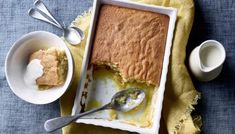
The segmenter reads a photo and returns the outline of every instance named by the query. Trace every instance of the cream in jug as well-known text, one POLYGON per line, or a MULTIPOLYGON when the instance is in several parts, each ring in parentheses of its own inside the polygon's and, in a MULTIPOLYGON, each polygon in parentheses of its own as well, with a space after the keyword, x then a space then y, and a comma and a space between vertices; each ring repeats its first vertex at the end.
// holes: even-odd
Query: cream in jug
POLYGON ((222 66, 225 60, 225 58, 226 56, 224 47, 218 41, 212 40, 208 40, 204 42, 199 46, 197 47, 191 52, 189 59, 189 65, 190 69, 196 78, 201 81, 209 81, 217 77, 220 73, 222 69, 222 66))

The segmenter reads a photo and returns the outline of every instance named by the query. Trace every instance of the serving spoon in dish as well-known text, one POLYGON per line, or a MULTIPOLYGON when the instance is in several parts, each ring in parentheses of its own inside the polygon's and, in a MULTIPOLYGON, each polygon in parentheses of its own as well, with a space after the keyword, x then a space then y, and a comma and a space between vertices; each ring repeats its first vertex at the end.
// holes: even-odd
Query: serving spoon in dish
POLYGON ((109 103, 101 107, 76 115, 70 116, 59 117, 47 120, 44 124, 44 127, 47 132, 52 132, 63 127, 80 118, 83 116, 94 113, 98 111, 104 110, 111 109, 118 111, 125 112, 129 111, 135 108, 140 104, 142 103, 145 98, 145 93, 143 90, 135 88, 128 88, 130 89, 123 90, 114 94, 114 95, 109 103))
POLYGON ((67 42, 68 41, 70 44, 74 45, 78 45, 84 38, 84 32, 80 29, 76 27, 65 27, 64 25, 62 26, 53 16, 42 1, 40 0, 38 0, 34 2, 34 4, 36 8, 32 8, 28 11, 28 15, 32 17, 33 18, 46 22, 53 25, 62 30, 63 30, 63 36, 67 42))

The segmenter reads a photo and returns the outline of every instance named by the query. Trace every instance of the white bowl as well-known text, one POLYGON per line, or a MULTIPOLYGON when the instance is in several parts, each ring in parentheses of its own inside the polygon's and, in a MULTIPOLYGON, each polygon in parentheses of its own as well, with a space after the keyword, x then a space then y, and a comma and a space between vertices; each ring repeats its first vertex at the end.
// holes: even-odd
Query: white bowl
POLYGON ((73 61, 72 56, 70 51, 66 45, 61 38, 60 38, 56 35, 48 32, 42 31, 36 31, 27 34, 23 36, 18 40, 17 40, 9 51, 6 58, 5 65, 5 72, 8 83, 11 89, 14 93, 16 95, 20 98, 30 103, 37 104, 45 104, 50 103, 56 100, 62 96, 68 88, 71 82, 73 75, 73 61), (45 49, 51 47, 58 47, 64 49, 68 60, 68 70, 66 80, 64 84, 60 86, 54 87, 50 89, 41 91, 41 90, 31 88, 26 85, 23 78, 26 67, 27 66, 30 54, 40 49, 45 49))

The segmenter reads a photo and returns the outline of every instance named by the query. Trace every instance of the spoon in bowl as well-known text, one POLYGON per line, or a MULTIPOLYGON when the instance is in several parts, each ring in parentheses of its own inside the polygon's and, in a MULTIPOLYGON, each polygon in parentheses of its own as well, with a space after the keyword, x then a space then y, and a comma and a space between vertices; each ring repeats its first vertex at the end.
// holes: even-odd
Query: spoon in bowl
POLYGON ((109 103, 101 107, 76 115, 70 116, 59 117, 48 120, 44 123, 44 127, 47 132, 52 132, 63 127, 80 118, 83 116, 94 113, 98 111, 109 109, 112 109, 118 111, 125 112, 129 111, 133 109, 143 102, 143 101, 145 97, 145 93, 143 90, 135 88, 128 88, 130 89, 123 90, 119 92, 118 92, 114 95, 109 103))
POLYGON ((36 0, 34 4, 36 8, 31 8, 28 12, 29 16, 33 17, 34 18, 48 23, 53 25, 62 30, 63 30, 63 35, 66 41, 73 45, 78 45, 84 38, 84 34, 82 30, 76 27, 66 27, 61 25, 49 11, 45 5, 41 0, 36 0))

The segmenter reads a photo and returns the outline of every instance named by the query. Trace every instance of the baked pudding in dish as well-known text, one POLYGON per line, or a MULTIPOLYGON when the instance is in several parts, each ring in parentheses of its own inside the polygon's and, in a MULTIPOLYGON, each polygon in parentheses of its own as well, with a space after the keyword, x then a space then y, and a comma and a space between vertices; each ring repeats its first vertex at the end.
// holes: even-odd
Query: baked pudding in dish
MULTIPOLYGON (((100 9, 98 20, 96 27, 96 32, 94 38, 92 52, 89 64, 93 66, 93 76, 94 80, 99 79, 110 79, 116 83, 115 89, 120 90, 133 87, 139 88, 144 90, 146 94, 146 99, 142 104, 132 111, 125 113, 114 111, 109 112, 111 120, 117 119, 126 123, 142 127, 150 127, 152 124, 152 117, 153 111, 152 96, 158 88, 160 82, 163 63, 164 54, 167 35, 169 22, 169 17, 163 14, 140 10, 110 5, 102 5, 100 9)), ((90 106, 97 100, 92 100, 87 104, 90 106)))
POLYGON ((107 110, 90 115, 85 119, 79 119, 75 122, 89 124, 140 133, 157 133, 159 129, 166 81, 172 44, 172 39, 174 36, 175 21, 177 20, 177 9, 172 7, 166 7, 129 1, 109 0, 95 0, 90 20, 91 20, 81 68, 82 70, 80 76, 79 85, 72 110, 72 114, 78 114, 83 112, 109 103, 113 95, 121 90, 124 90, 128 88, 136 88, 144 90, 146 94, 144 102, 134 109, 128 112, 122 112, 107 110))
POLYGON ((154 85, 159 85, 160 80, 163 61, 165 45, 166 41, 169 19, 167 15, 145 11, 115 6, 109 5, 103 5, 100 10, 93 47, 93 49, 90 63, 94 65, 105 65, 110 67, 114 70, 118 72, 122 78, 124 82, 133 81, 154 85))

